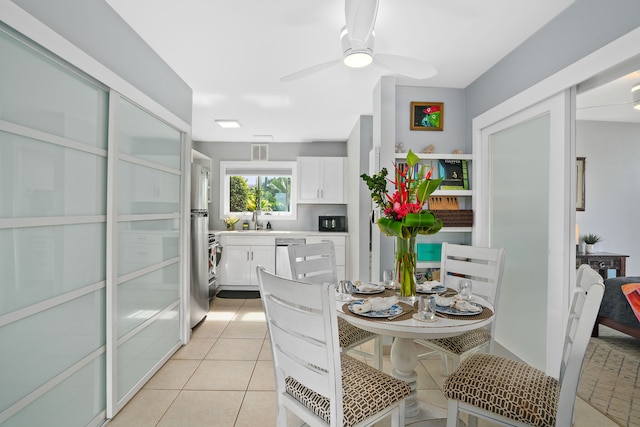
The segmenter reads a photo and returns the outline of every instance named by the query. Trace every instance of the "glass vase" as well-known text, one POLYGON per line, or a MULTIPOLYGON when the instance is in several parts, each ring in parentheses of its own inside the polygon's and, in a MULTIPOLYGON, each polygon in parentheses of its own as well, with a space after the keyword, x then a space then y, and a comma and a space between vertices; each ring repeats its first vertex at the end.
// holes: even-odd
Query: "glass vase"
POLYGON ((396 280, 398 284, 401 298, 412 298, 416 296, 416 279, 415 281, 416 266, 415 237, 406 238, 396 237, 395 260, 396 280))

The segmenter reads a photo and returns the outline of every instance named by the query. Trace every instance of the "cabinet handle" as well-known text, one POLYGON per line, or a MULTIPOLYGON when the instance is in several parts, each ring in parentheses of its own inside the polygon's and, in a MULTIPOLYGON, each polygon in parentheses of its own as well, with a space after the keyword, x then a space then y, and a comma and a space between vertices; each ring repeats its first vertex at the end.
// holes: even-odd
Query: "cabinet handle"
POLYGON ((251 260, 250 259, 250 254, 249 256, 250 252, 248 250, 247 252, 247 261, 251 260))
POLYGON ((254 255, 252 251, 251 252, 251 261, 253 261, 254 255))
POLYGON ((320 198, 323 198, 323 189, 320 189, 320 198))

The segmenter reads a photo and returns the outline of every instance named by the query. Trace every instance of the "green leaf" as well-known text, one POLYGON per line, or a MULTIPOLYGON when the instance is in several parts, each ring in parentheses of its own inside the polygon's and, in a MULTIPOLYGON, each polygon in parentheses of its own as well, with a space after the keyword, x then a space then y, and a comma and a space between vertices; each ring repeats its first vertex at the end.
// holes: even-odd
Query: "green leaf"
POLYGON ((417 189, 416 198, 419 203, 423 203, 427 200, 428 196, 434 192, 440 185, 443 179, 444 178, 437 178, 439 179, 427 180, 423 181, 417 189))
POLYGON ((420 159, 419 158, 415 153, 413 153, 411 149, 410 149, 406 157, 406 161, 409 166, 412 167, 419 162, 420 159))

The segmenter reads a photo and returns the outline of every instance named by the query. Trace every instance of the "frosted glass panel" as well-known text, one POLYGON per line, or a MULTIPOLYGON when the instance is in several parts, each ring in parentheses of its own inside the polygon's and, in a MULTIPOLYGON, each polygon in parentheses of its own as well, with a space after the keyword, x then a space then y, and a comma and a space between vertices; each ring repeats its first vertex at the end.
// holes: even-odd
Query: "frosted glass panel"
POLYGON ((180 142, 181 135, 179 131, 127 101, 121 98, 119 104, 121 109, 120 113, 118 134, 119 138, 120 150, 122 152, 180 170, 180 142))
POLYGON ((107 148, 106 127, 108 96, 106 91, 32 49, 28 48, 5 33, 0 31, 0 91, 0 119, 43 131, 93 146, 107 148))
POLYGON ((179 262, 138 278, 118 285, 117 295, 118 299, 118 337, 121 337, 179 299, 179 262))
POLYGON ((0 341, 2 348, 0 356, 0 412, 77 362, 82 358, 105 344, 105 304, 104 289, 100 290, 7 325, 0 327, 0 341))
POLYGON ((548 282, 547 278, 549 246, 548 236, 549 222, 549 144, 550 124, 549 113, 491 135, 492 207, 491 246, 509 248, 502 281, 499 311, 501 319, 509 319, 508 323, 498 323, 498 339, 507 349, 518 349, 516 354, 535 366, 544 368, 546 356, 546 331, 548 282), (509 304, 513 301, 526 301, 526 304, 509 304))
POLYGON ((46 426, 85 426, 106 408, 105 358, 104 354, 71 376, 2 424, 3 427, 46 426))
POLYGON ((119 202, 118 209, 119 214, 165 214, 178 213, 180 209, 180 175, 170 173, 155 169, 133 164, 125 161, 120 161, 118 171, 118 198, 119 202))
POLYGON ((93 215, 104 215, 106 211, 106 158, 92 154, 51 144, 9 133, 0 131, 0 203, 0 218, 93 215))
POLYGON ((118 242, 118 270, 120 276, 161 262, 179 256, 179 220, 175 220, 158 220, 123 222, 118 224, 119 237, 118 242))
POLYGON ((118 349, 118 388, 117 397, 121 398, 168 353, 179 341, 179 313, 177 305, 173 310, 166 312, 145 329, 123 344, 118 349))
POLYGON ((0 315, 8 313, 20 308, 48 299, 79 288, 105 280, 106 275, 105 260, 106 231, 104 223, 45 227, 35 227, 0 230, 0 277, 2 282, 0 288, 0 315))

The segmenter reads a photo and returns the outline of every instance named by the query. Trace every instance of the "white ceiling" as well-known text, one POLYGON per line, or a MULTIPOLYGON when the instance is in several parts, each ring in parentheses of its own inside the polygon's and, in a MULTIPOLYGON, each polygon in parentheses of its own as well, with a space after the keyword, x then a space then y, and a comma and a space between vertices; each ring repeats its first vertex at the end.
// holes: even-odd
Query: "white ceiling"
MULTIPOLYGON (((372 92, 381 75, 389 73, 373 66, 362 69, 350 69, 340 64, 299 80, 279 84, 279 78, 305 68, 341 57, 340 31, 345 22, 343 0, 106 0, 110 6, 163 58, 193 90, 192 139, 200 141, 230 141, 263 142, 257 135, 272 135, 275 142, 293 142, 346 140, 360 115, 372 113, 372 92), (241 129, 221 129, 213 119, 237 119, 243 124, 241 129)), ((420 86, 464 88, 575 0, 381 0, 376 25, 375 52, 415 57, 436 66, 439 75, 424 81, 399 77, 399 83, 420 86)))

